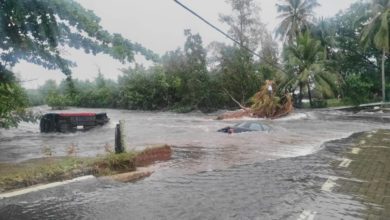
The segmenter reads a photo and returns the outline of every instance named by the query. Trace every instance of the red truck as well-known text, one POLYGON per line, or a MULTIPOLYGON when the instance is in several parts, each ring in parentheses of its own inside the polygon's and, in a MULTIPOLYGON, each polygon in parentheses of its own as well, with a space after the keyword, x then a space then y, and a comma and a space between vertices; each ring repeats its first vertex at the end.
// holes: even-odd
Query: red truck
POLYGON ((78 127, 81 127, 86 130, 94 127, 106 124, 109 120, 106 113, 48 113, 43 115, 40 121, 40 131, 45 133, 52 132, 68 132, 77 130, 78 127))

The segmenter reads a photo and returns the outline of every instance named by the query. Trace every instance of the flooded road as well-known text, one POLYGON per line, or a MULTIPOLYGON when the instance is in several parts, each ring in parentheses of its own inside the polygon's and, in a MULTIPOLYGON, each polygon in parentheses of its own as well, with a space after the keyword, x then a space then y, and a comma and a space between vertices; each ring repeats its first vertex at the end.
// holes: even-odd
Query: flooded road
POLYGON ((329 168, 329 160, 333 155, 333 149, 341 147, 348 142, 332 142, 322 146, 324 142, 347 137, 356 132, 367 131, 382 128, 389 129, 388 114, 354 113, 319 111, 297 112, 284 119, 263 121, 274 129, 269 133, 255 132, 229 135, 216 132, 219 128, 234 124, 238 121, 214 121, 214 115, 205 115, 200 113, 184 114, 140 112, 97 109, 75 109, 79 111, 107 112, 111 120, 110 124, 90 131, 67 134, 39 134, 38 124, 22 124, 19 129, 1 130, 0 147, 2 151, 0 158, 0 162, 21 161, 42 156, 42 146, 51 147, 56 155, 64 155, 69 145, 77 145, 78 155, 90 155, 103 154, 105 145, 112 145, 114 141, 114 127, 118 120, 126 119, 127 139, 130 147, 138 149, 154 144, 169 144, 174 146, 173 160, 156 165, 156 172, 150 177, 136 183, 126 184, 97 179, 68 185, 13 198, 0 200, 0 218, 8 213, 28 219, 297 219, 306 208, 321 207, 326 204, 330 211, 319 219, 361 219, 360 210, 365 209, 362 204, 352 202, 346 197, 337 197, 319 192, 319 187, 332 172, 329 168), (330 203, 337 199, 337 204, 330 203))
MULTIPOLYGON (((241 120, 217 121, 215 115, 206 115, 201 113, 179 114, 164 112, 142 112, 106 109, 71 109, 66 112, 106 112, 110 118, 110 123, 86 132, 62 133, 39 133, 39 123, 21 123, 17 129, 0 130, 0 162, 18 162, 44 156, 43 149, 50 148, 54 156, 65 156, 69 146, 76 146, 78 156, 95 156, 99 154, 104 154, 107 146, 113 149, 114 141, 115 125, 120 120, 126 120, 126 137, 129 149, 141 149, 147 146, 157 144, 168 144, 176 147, 175 151, 179 157, 188 157, 187 162, 191 162, 191 158, 195 158, 193 162, 208 166, 200 169, 211 170, 241 164, 245 164, 286 157, 292 157, 309 154, 318 150, 325 141, 346 137, 353 133, 378 128, 387 127, 386 123, 372 122, 362 119, 353 119, 346 121, 347 117, 344 112, 302 112, 298 111, 282 120, 261 120, 272 127, 272 132, 251 132, 228 135, 216 131, 220 128, 233 125, 241 120)), ((48 108, 42 107, 33 110, 43 113, 51 112, 48 108)))

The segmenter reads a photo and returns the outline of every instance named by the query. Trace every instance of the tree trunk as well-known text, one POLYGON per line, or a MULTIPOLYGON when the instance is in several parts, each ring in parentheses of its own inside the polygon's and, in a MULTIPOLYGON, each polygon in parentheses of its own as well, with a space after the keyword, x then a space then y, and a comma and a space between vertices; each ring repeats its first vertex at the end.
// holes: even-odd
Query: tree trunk
POLYGON ((310 105, 310 107, 313 107, 312 102, 312 98, 310 88, 310 82, 307 83, 308 94, 310 105))
POLYGON ((386 86, 385 81, 385 64, 386 52, 385 48, 383 48, 382 61, 382 98, 383 100, 381 101, 385 102, 386 101, 386 97, 385 86, 386 86))
POLYGON ((303 92, 303 86, 302 82, 299 82, 299 93, 298 102, 300 109, 302 106, 303 92))

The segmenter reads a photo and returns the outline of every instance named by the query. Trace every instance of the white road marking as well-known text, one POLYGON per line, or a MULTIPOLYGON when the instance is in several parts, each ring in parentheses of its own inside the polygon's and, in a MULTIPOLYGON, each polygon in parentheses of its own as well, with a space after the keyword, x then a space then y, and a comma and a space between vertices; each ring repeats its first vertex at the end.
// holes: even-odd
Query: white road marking
POLYGON ((297 220, 314 220, 315 216, 317 213, 318 212, 308 210, 304 210, 298 218, 297 220))
POLYGON ((358 153, 362 150, 359 148, 352 148, 352 149, 351 153, 354 154, 360 154, 358 153))
POLYGON ((40 185, 34 186, 24 189, 11 192, 5 193, 0 194, 0 199, 2 199, 17 196, 25 194, 42 190, 52 188, 59 186, 64 185, 75 182, 79 182, 85 180, 95 178, 94 176, 90 175, 86 176, 84 176, 60 182, 55 182, 43 185, 40 185))
POLYGON ((352 161, 352 160, 346 158, 345 157, 339 165, 339 167, 344 167, 345 168, 349 166, 352 161))
POLYGON ((322 185, 321 190, 329 192, 331 192, 333 188, 337 185, 335 181, 339 178, 336 177, 329 177, 327 181, 322 185))

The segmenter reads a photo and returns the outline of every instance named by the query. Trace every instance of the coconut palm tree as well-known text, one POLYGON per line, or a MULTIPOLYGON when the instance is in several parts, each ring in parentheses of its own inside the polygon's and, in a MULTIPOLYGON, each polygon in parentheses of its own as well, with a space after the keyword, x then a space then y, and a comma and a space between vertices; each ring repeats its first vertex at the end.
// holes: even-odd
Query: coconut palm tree
POLYGON ((293 44, 288 47, 286 51, 288 55, 288 62, 293 73, 288 79, 284 85, 284 87, 291 87, 294 91, 299 85, 300 91, 300 95, 299 102, 301 102, 303 89, 306 86, 311 107, 313 106, 311 90, 314 88, 324 96, 334 96, 334 92, 337 91, 337 76, 325 70, 323 63, 325 59, 324 49, 321 45, 321 42, 313 38, 307 30, 305 33, 299 35, 297 39, 297 44, 293 44))
POLYGON ((390 40, 390 0, 372 0, 370 7, 370 12, 371 16, 369 21, 364 27, 361 38, 362 43, 367 47, 369 44, 373 43, 376 48, 382 51, 382 62, 381 66, 382 74, 382 98, 384 103, 386 99, 385 88, 385 63, 386 55, 389 51, 390 47, 389 48, 390 40))
POLYGON ((312 21, 314 17, 313 13, 313 9, 319 5, 316 0, 280 0, 280 4, 276 4, 277 10, 279 14, 278 18, 282 20, 279 26, 276 31, 277 35, 282 36, 284 42, 288 41, 290 45, 298 36, 302 31, 302 30, 307 29, 309 25, 312 21))
POLYGON ((336 42, 335 35, 336 29, 334 23, 329 19, 319 18, 321 19, 316 19, 316 25, 312 27, 311 32, 314 38, 318 39, 320 41, 322 48, 323 46, 325 56, 327 59, 331 52, 331 48, 335 48, 336 42))

